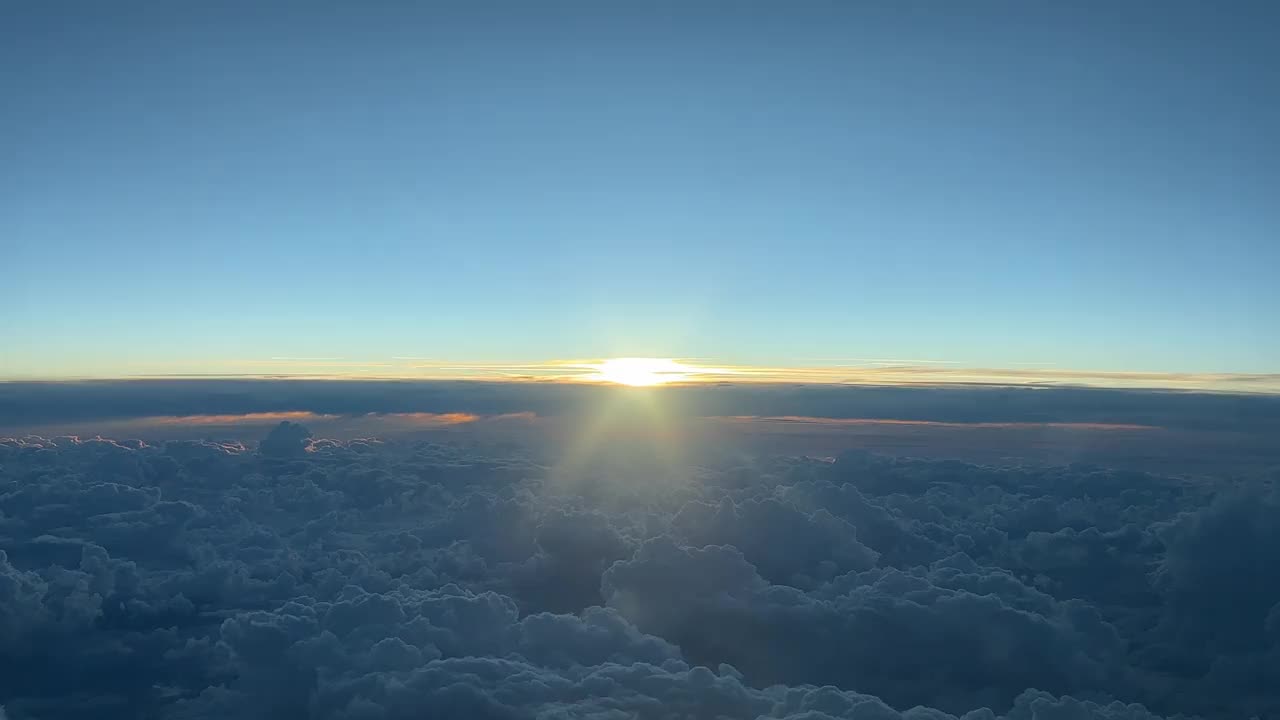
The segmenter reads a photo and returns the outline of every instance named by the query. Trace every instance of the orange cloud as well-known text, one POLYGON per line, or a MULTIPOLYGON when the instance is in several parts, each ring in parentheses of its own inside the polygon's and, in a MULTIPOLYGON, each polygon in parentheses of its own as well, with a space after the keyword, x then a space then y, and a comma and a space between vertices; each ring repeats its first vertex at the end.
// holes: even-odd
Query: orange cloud
POLYGON ((1157 426, 1136 424, 1076 422, 1049 422, 1045 423, 1025 422, 975 422, 971 423, 917 420, 862 418, 829 418, 798 416, 727 416, 712 419, 738 423, 771 423, 794 424, 834 427, 851 426, 913 426, 959 428, 1029 429, 1044 428, 1099 431, 1144 431, 1162 429, 1157 426))
POLYGON ((415 425, 432 426, 445 426, 471 423, 481 419, 481 416, 475 414, 459 412, 449 413, 436 413, 416 412, 414 413, 382 413, 369 416, 375 418, 401 421, 415 425))
POLYGON ((131 421, 140 424, 171 425, 221 425, 244 424, 274 424, 282 421, 303 422, 335 419, 336 415, 319 414, 307 411, 282 411, 280 412, 269 412, 238 414, 221 414, 174 416, 154 416, 138 418, 131 421))

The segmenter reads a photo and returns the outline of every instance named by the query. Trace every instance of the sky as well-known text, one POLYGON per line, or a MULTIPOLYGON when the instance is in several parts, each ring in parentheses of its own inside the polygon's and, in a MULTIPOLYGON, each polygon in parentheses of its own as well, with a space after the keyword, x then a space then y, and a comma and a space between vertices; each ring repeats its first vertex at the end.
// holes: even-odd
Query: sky
POLYGON ((1280 717, 1280 399, 1280 0, 457 0, 0 0, 0 720, 756 718, 760 720, 1127 720, 1280 717))
POLYGON ((0 378, 254 372, 397 373, 406 361, 509 363, 626 356, 690 358, 740 365, 799 367, 885 359, 912 366, 934 359, 962 367, 1185 373, 1280 373, 1280 77, 1280 7, 1268 2, 864 3, 791 3, 273 3, 11 2, 0 7, 0 265, 0 378))

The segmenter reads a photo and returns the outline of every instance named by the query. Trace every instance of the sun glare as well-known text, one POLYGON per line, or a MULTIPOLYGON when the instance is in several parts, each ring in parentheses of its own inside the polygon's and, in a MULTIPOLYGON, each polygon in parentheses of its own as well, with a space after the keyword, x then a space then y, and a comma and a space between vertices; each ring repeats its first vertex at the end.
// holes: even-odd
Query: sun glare
POLYGON ((602 361, 594 366, 597 372, 594 378, 603 381, 632 386, 651 386, 674 382, 689 378, 695 370, 691 367, 670 359, 658 358, 615 358, 602 361))

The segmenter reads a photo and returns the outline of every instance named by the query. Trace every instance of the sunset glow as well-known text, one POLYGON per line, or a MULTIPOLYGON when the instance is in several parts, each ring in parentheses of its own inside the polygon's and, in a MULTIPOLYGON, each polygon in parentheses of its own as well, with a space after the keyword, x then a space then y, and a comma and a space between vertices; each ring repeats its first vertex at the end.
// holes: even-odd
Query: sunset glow
POLYGON ((691 379, 697 371, 691 366, 680 363, 674 360, 661 358, 615 358, 606 360, 594 365, 597 372, 587 378, 600 381, 632 386, 651 386, 691 379))

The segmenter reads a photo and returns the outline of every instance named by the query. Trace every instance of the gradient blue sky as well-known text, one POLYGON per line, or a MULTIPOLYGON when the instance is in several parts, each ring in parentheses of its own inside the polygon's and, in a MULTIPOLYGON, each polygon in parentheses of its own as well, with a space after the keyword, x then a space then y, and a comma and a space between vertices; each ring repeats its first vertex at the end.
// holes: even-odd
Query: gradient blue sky
POLYGON ((502 361, 630 355, 716 358, 746 364, 836 363, 845 358, 943 359, 978 368, 1040 363, 1065 368, 1207 372, 1280 372, 1280 3, 1268 2, 368 3, 7 2, 0 6, 0 258, 0 377, 216 371, 244 359, 282 357, 373 359, 401 356, 502 361))

